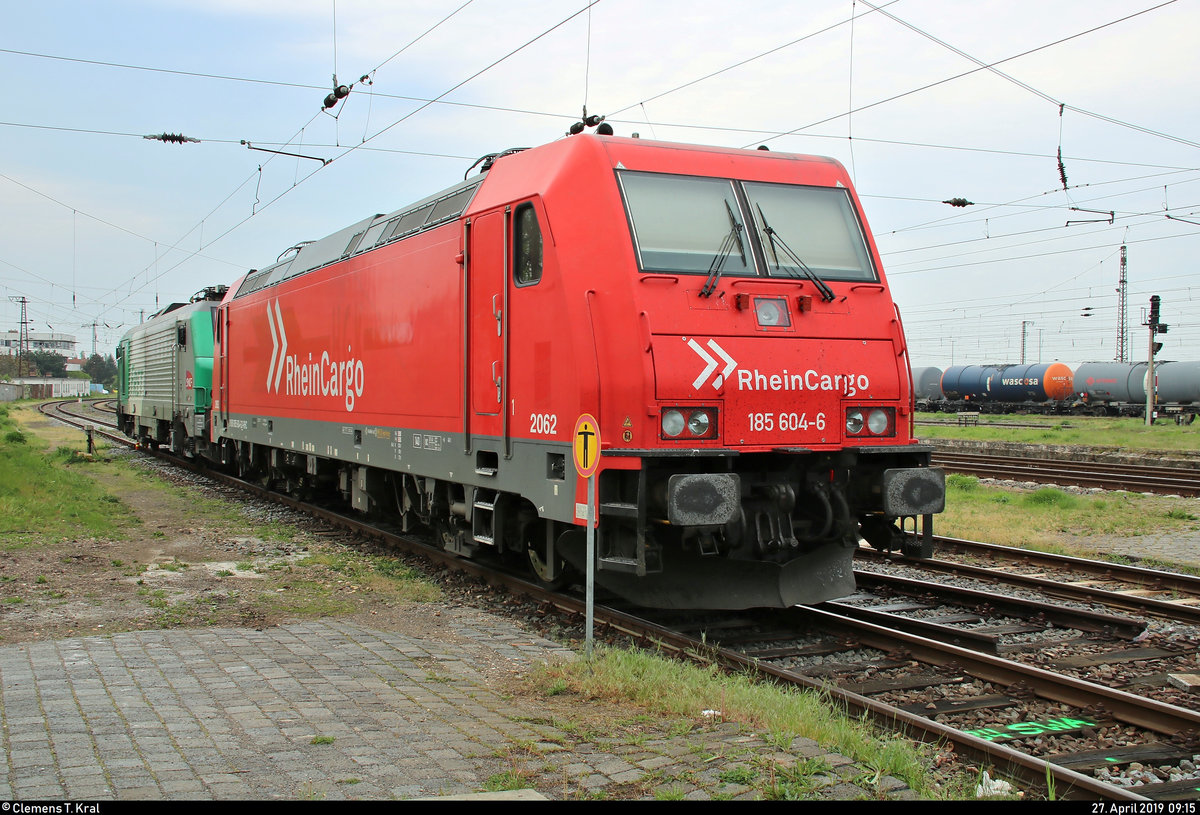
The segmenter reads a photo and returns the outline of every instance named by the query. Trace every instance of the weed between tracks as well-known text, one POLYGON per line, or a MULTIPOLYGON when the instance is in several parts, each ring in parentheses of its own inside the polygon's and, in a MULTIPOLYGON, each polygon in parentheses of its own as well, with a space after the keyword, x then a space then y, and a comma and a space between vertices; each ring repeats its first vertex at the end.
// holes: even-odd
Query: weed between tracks
POLYGON ((583 709, 600 702, 645 711, 654 717, 650 740, 635 737, 639 724, 634 719, 614 720, 605 738, 652 749, 654 743, 684 740, 702 753, 700 765, 712 770, 686 778, 645 777, 639 785, 657 798, 672 798, 678 789, 704 786, 712 797, 751 792, 764 799, 789 800, 820 798, 822 789, 843 780, 822 756, 804 757, 804 739, 841 754, 871 772, 849 780, 865 790, 872 790, 885 775, 899 778, 923 798, 970 798, 974 776, 957 775, 939 776, 932 770, 936 749, 912 743, 898 735, 877 730, 868 721, 849 716, 823 694, 801 689, 783 689, 762 683, 749 676, 725 674, 718 669, 685 664, 637 650, 601 648, 592 663, 580 662, 543 667, 537 677, 546 696, 567 697, 583 709), (775 748, 768 751, 731 748, 738 740, 706 741, 705 733, 714 723, 735 727, 775 748))
POLYGON ((1145 495, 1125 492, 1075 493, 1049 487, 1032 490, 1020 490, 984 485, 975 476, 947 475, 946 511, 935 519, 935 530, 942 535, 984 540, 1002 545, 1021 546, 1068 554, 1096 554, 1087 545, 1086 538, 1110 536, 1126 537, 1168 533, 1200 534, 1200 499, 1145 495))

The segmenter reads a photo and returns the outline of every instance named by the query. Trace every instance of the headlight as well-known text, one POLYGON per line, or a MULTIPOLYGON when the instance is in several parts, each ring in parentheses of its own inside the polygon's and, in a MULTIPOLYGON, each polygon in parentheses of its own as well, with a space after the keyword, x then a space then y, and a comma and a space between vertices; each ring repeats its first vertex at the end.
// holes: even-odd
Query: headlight
POLYGON ((694 436, 703 436, 707 435, 711 424, 711 420, 709 414, 702 410, 698 410, 691 413, 688 419, 687 426, 689 432, 694 436))
POLYGON ((757 322, 759 326, 768 327, 785 327, 790 326, 790 318, 785 300, 781 298, 755 298, 754 304, 757 322))
POLYGON ((864 423, 864 418, 862 412, 858 410, 851 410, 847 412, 846 423, 846 430, 848 435, 856 435, 863 431, 864 423))
POLYGON ((711 440, 716 438, 718 427, 718 409, 711 406, 675 406, 663 408, 660 421, 661 429, 661 438, 682 440, 711 440))
POLYGON ((884 410, 876 409, 870 412, 867 422, 869 430, 874 434, 879 435, 884 433, 888 430, 890 422, 888 414, 884 410))
POLYGON ((845 430, 847 436, 865 437, 869 435, 876 436, 893 437, 895 433, 895 408, 874 408, 867 406, 846 408, 845 430))
POLYGON ((669 437, 676 437, 680 435, 684 429, 685 425, 685 421, 684 417, 680 411, 672 409, 664 412, 662 416, 662 430, 665 435, 669 437))

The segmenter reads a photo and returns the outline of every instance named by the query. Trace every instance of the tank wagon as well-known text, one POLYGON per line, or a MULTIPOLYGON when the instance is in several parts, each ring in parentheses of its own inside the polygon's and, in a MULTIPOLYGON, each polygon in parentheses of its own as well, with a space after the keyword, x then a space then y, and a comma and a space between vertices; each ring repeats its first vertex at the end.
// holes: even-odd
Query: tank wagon
POLYGON ((478 175, 401 210, 368 218, 314 242, 298 244, 232 285, 214 314, 213 400, 203 453, 225 466, 294 493, 333 492, 359 511, 391 517, 403 528, 429 527, 442 547, 464 557, 519 554, 547 584, 567 580, 586 568, 587 482, 576 465, 596 468, 596 582, 634 602, 657 607, 738 608, 814 603, 853 592, 852 556, 860 535, 876 546, 928 557, 932 550, 932 518, 944 505, 944 476, 913 436, 912 386, 903 328, 849 176, 833 159, 582 134, 540 147, 492 155, 478 175))
MULTIPOLYGON (((1074 371, 1062 362, 1027 366, 952 366, 943 372, 937 367, 913 367, 914 403, 920 411, 951 412, 967 408, 996 413, 1013 412, 1067 413, 1081 415, 1141 417, 1145 411, 1145 381, 1148 363, 1095 362, 1081 364, 1074 371)), ((1164 361, 1155 365, 1158 412, 1191 423, 1200 411, 1200 362, 1164 361)))
MULTIPOLYGON (((992 413, 1023 412, 1058 413, 1067 411, 1074 399, 1073 374, 1069 366, 1056 362, 1045 364, 991 365, 969 365, 951 366, 942 373, 940 381, 940 399, 930 395, 921 405, 925 409, 952 411, 969 408, 992 413)), ((935 369, 927 369, 926 377, 932 377, 935 369)))
MULTIPOLYGON (((1079 399, 1078 406, 1080 412, 1112 416, 1145 416, 1147 363, 1102 362, 1081 364, 1076 370, 1075 381, 1079 399)), ((1186 419, 1190 423, 1200 408, 1200 363, 1190 362, 1165 361, 1154 365, 1156 384, 1156 405, 1160 412, 1186 419)))
POLYGON ((931 405, 939 403, 945 398, 941 388, 942 369, 935 367, 913 367, 912 374, 914 396, 918 410, 929 410, 931 405))
POLYGON ((1007 413, 1023 408, 1045 413, 1057 412, 1072 401, 1074 394, 1074 375, 1068 366, 1057 361, 1047 364, 1021 365, 951 365, 942 375, 941 388, 944 398, 951 403, 969 404, 990 413, 1007 413))
POLYGON ((227 291, 227 285, 218 285, 199 291, 186 303, 174 303, 151 316, 148 320, 125 334, 115 351, 118 368, 118 398, 117 415, 121 432, 150 446, 167 445, 174 453, 192 456, 208 447, 213 351, 213 314, 227 291))

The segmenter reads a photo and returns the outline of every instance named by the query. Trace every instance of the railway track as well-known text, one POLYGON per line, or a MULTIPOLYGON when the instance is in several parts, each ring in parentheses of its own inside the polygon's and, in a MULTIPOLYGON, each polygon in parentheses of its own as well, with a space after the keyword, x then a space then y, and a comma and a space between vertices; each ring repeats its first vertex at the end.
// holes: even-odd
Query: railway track
POLYGON ((1118 466, 1104 463, 952 452, 939 450, 932 455, 932 465, 942 467, 946 472, 973 475, 984 478, 1035 482, 1039 483, 1163 494, 1173 494, 1192 497, 1200 496, 1200 472, 1189 469, 1160 466, 1124 464, 1118 466))
POLYGON ((944 738, 1035 786, 1049 776, 1061 797, 1138 798, 1156 800, 1194 800, 1200 783, 1196 778, 1132 789, 1118 788, 1091 775, 1095 770, 1143 762, 1191 761, 1195 745, 1177 742, 1180 734, 1195 734, 1200 718, 1199 712, 1160 702, 1051 669, 1007 659, 843 615, 825 605, 810 609, 794 609, 764 617, 732 620, 727 617, 692 629, 693 643, 702 639, 727 663, 752 667, 781 681, 822 690, 856 711, 891 720, 928 738, 944 738))
MULTIPOLYGON (((1028 428, 1047 428, 1048 424, 1042 423, 998 420, 986 422, 988 427, 1028 428)), ((946 419, 917 419, 914 424, 924 426, 962 426, 960 421, 956 418, 948 418, 946 419)), ((1055 422, 1060 427, 1067 428, 1072 426, 1068 421, 1055 422)))
MULTIPOLYGON (((1198 659, 1192 642, 1172 649, 1141 641, 1148 623, 1123 614, 1057 605, 1044 597, 1040 600, 1000 599, 997 588, 975 591, 936 584, 927 573, 897 577, 860 569, 860 594, 818 607, 757 614, 679 615, 601 605, 595 612, 600 635, 646 643, 683 657, 754 672, 773 680, 822 691, 853 712, 871 716, 884 727, 901 729, 908 737, 951 742, 959 752, 1033 789, 1052 785, 1055 797, 1127 801, 1195 799, 1200 781, 1192 779, 1132 790, 1093 777, 1100 768, 1125 767, 1136 761, 1162 763, 1189 761, 1200 737, 1200 710, 1151 697, 1150 673, 1168 674, 1198 659), (1124 688, 1089 678, 1096 665, 1151 665, 1124 688), (1032 646, 1011 645, 1022 635, 1032 646), (1011 620, 998 622, 988 619, 997 613, 1011 620)), ((578 620, 585 613, 581 598, 550 593, 520 576, 495 570, 492 565, 459 558, 407 537, 204 470, 207 474, 251 493, 298 509, 335 526, 349 529, 525 597, 531 602, 578 620)), ((1013 560, 989 553, 997 567, 977 566, 973 579, 994 581, 1011 576, 1013 560)), ((68 415, 66 421, 102 425, 104 416, 89 410, 86 419, 68 415)), ((76 403, 59 403, 58 412, 79 413, 76 403)), ((944 568, 964 570, 968 564, 950 564, 944 568)), ((938 563, 923 560, 922 570, 938 563)), ((1155 611, 1168 616, 1168 606, 1155 611)))
MULTIPOLYGON (((919 565, 905 564, 908 569, 917 568, 932 575, 943 575, 955 578, 977 578, 1033 591, 1042 595, 1084 604, 1091 604, 1200 626, 1200 577, 1135 566, 995 545, 981 542, 938 536, 935 540, 935 558, 922 561, 919 565)), ((886 563, 891 557, 865 546, 856 554, 860 562, 886 563)))

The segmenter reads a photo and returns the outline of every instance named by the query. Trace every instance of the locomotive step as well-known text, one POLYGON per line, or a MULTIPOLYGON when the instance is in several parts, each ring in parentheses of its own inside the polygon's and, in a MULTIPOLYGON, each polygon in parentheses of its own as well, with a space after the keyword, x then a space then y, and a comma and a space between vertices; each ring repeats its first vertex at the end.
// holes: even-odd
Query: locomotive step
POLYGON ((599 504, 599 514, 636 519, 638 515, 637 505, 632 503, 614 502, 607 502, 599 504))
POLYGON ((607 570, 632 573, 636 573, 639 564, 637 560, 633 558, 615 557, 600 557, 598 560, 599 568, 607 570))

